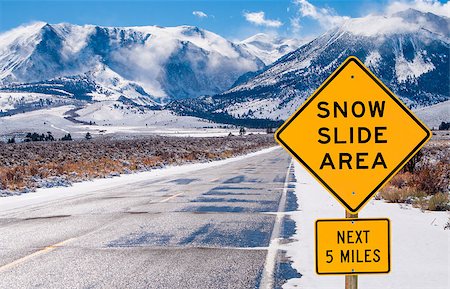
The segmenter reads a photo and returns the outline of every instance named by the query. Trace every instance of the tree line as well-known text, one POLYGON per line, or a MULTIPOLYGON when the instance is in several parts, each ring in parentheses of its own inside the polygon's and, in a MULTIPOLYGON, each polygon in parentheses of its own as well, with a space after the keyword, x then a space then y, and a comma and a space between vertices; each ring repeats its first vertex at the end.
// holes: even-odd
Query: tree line
MULTIPOLYGON (((52 132, 48 131, 45 135, 44 133, 30 132, 26 133, 25 137, 22 142, 34 142, 63 141, 72 141, 73 139, 70 133, 65 134, 64 136, 58 139, 53 136, 52 132)), ((14 135, 13 137, 7 139, 7 143, 9 144, 16 143, 16 139, 14 135)), ((87 141, 88 140, 92 139, 92 135, 88 132, 87 132, 84 137, 87 141)))

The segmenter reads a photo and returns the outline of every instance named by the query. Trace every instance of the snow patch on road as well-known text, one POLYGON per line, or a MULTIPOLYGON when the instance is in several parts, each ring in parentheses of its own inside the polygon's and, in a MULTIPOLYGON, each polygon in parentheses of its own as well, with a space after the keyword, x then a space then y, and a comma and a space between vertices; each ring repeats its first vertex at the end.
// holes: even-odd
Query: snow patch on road
MULTIPOLYGON (((449 259, 450 230, 443 229, 450 218, 450 212, 423 212, 408 205, 400 204, 389 204, 379 200, 371 200, 358 216, 362 218, 388 217, 391 221, 392 235, 392 265, 390 274, 372 275, 359 275, 359 283, 361 288, 368 289, 396 289, 400 288, 417 289, 448 289, 450 284, 449 259)), ((314 223, 317 218, 343 218, 345 214, 344 208, 302 167, 296 161, 295 170, 297 182, 296 191, 299 207, 297 211, 289 214, 296 224, 295 242, 280 246, 293 261, 292 265, 303 277, 290 279, 282 288, 332 289, 344 287, 344 276, 320 276, 315 273, 314 240, 314 223)))
POLYGON ((285 209, 286 203, 286 199, 289 183, 289 176, 293 163, 292 159, 287 170, 283 187, 283 191, 280 198, 278 211, 275 216, 275 220, 272 231, 271 240, 268 248, 267 249, 267 254, 264 268, 261 279, 260 288, 273 288, 273 278, 275 270, 276 264, 277 259, 276 258, 278 250, 282 223, 284 215, 280 213, 285 209))

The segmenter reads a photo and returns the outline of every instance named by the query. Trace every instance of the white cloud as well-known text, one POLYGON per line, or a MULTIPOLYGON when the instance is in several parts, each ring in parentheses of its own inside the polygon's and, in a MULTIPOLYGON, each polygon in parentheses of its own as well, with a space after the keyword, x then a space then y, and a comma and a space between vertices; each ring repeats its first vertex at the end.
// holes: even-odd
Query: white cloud
POLYGON ((265 12, 261 11, 259 12, 245 12, 244 15, 245 19, 249 22, 256 25, 276 28, 282 26, 283 24, 282 22, 278 20, 266 19, 265 16, 265 12))
MULTIPOLYGON (((290 21, 292 31, 297 31, 301 28, 300 24, 302 17, 307 17, 316 20, 323 29, 329 29, 346 23, 350 19, 354 19, 351 21, 355 24, 355 20, 362 22, 367 22, 366 25, 369 24, 367 20, 373 19, 373 14, 368 13, 361 18, 352 18, 345 16, 338 15, 333 9, 327 8, 323 8, 315 6, 306 0, 293 0, 293 3, 297 5, 298 9, 297 15, 290 21)), ((394 13, 411 8, 424 12, 430 12, 438 15, 450 17, 450 2, 442 3, 437 0, 391 0, 382 13, 390 15, 394 13)), ((404 26, 401 19, 392 20, 390 24, 381 18, 375 21, 379 21, 379 27, 361 27, 362 30, 369 30, 363 33, 369 33, 369 31, 376 30, 384 31, 389 30, 394 30, 397 25, 392 22, 396 22, 399 26, 404 26)))
POLYGON ((297 16, 290 19, 290 23, 292 31, 294 34, 298 34, 300 32, 301 28, 301 23, 300 18, 301 17, 297 16))
POLYGON ((175 39, 162 35, 155 35, 155 41, 150 41, 142 45, 140 45, 118 49, 111 54, 112 57, 115 62, 121 64, 122 69, 119 74, 124 76, 128 79, 138 82, 147 92, 156 97, 166 97, 167 95, 158 79, 162 70, 164 65, 175 50, 179 49, 180 45, 175 39))
MULTIPOLYGON (((317 7, 305 0, 293 0, 294 4, 298 5, 299 9, 299 16, 304 17, 309 17, 319 22, 322 27, 328 29, 339 25, 350 18, 346 16, 342 16, 338 15, 332 10, 327 8, 323 8, 317 7)), ((291 24, 292 26, 292 21, 291 24)))
POLYGON ((350 21, 348 21, 342 25, 342 28, 356 35, 361 35, 369 37, 374 37, 378 35, 385 35, 399 33, 410 33, 418 30, 420 26, 410 23, 406 22, 402 18, 398 17, 388 17, 377 15, 369 15, 359 18, 354 18, 350 21))
POLYGON ((201 11, 193 11, 192 14, 197 17, 202 18, 207 18, 208 16, 205 12, 201 11))
POLYGON ((424 12, 430 12, 437 15, 443 16, 450 17, 450 3, 447 1, 446 3, 442 3, 438 1, 434 0, 415 0, 413 1, 394 1, 390 3, 387 7, 386 12, 390 14, 400 11, 407 10, 405 9, 412 8, 424 12))

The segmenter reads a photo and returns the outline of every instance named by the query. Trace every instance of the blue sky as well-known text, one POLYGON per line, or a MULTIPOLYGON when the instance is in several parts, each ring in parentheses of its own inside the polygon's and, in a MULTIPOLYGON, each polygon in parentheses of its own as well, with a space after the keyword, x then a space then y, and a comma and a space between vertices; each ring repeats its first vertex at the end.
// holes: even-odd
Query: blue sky
MULTIPOLYGON (((259 32, 267 32, 289 37, 310 37, 323 31, 346 17, 360 17, 372 13, 381 13, 394 4, 401 4, 408 0, 391 1, 387 0, 374 1, 370 0, 318 1, 312 0, 251 0, 243 1, 231 0, 225 1, 215 0, 191 1, 185 0, 147 1, 143 0, 127 1, 116 0, 78 1, 63 0, 57 1, 46 1, 32 0, 26 1, 0 0, 0 32, 7 30, 25 23, 36 21, 43 21, 51 23, 66 22, 76 24, 92 24, 108 26, 125 26, 158 25, 163 26, 194 25, 212 31, 230 39, 242 39, 259 32)), ((447 2, 431 3, 438 0, 410 0, 408 5, 428 4, 432 6, 447 2)))

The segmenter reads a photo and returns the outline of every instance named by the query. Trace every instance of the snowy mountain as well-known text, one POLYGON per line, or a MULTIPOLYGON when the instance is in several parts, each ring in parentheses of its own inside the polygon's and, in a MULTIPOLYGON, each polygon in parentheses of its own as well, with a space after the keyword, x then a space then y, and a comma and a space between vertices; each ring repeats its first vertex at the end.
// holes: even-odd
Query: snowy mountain
POLYGON ((283 38, 263 33, 259 33, 238 43, 241 45, 264 62, 267 65, 271 64, 281 57, 288 53, 293 51, 299 48, 305 41, 297 39, 289 38, 283 38))
POLYGON ((185 116, 193 116, 221 123, 262 127, 277 126, 285 119, 350 55, 357 56, 392 90, 410 107, 417 109, 446 101, 450 100, 449 81, 450 22, 448 18, 410 9, 387 16, 374 15, 351 19, 294 50, 302 41, 285 39, 259 34, 237 43, 231 42, 211 32, 190 26, 168 27, 105 27, 85 25, 35 23, 0 34, 0 115, 54 106, 71 105, 78 107, 97 101, 111 102, 118 101, 129 106, 163 107, 185 116))
POLYGON ((17 28, 0 35, 0 83, 1 91, 34 93, 40 92, 86 100, 115 100, 121 97, 137 104, 149 105, 166 101, 222 92, 230 87, 240 75, 250 71, 256 71, 264 67, 264 63, 241 45, 233 43, 211 32, 190 26, 168 27, 147 26, 143 27, 104 27, 89 25, 82 26, 67 24, 50 24, 40 22, 17 28))
POLYGON ((449 86, 449 32, 450 22, 448 18, 410 9, 390 16, 380 16, 372 15, 362 18, 350 19, 342 25, 329 31, 281 58, 244 82, 219 95, 177 103, 174 108, 186 114, 200 115, 202 110, 225 114, 235 118, 245 118, 281 120, 286 118, 295 111, 306 98, 350 55, 357 56, 397 95, 410 107, 417 108, 439 103, 450 99, 449 86))

